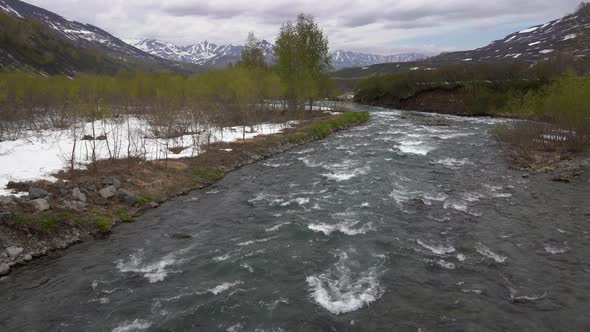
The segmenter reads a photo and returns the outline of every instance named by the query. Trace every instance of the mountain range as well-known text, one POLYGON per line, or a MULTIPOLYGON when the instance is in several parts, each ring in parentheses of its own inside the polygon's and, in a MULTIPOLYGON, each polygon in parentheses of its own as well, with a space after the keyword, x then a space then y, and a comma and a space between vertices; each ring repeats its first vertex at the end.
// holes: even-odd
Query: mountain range
MULTIPOLYGON (((95 26, 78 22, 18 0, 0 0, 0 68, 13 69, 25 68, 44 74, 61 74, 70 75, 81 72, 113 73, 120 69, 166 70, 178 72, 197 72, 209 67, 223 67, 239 60, 243 46, 230 44, 220 45, 208 41, 186 46, 179 46, 155 39, 149 39, 128 43, 95 26)), ((355 77, 407 68, 435 66, 448 63, 521 62, 533 63, 558 54, 565 54, 576 57, 590 57, 590 5, 581 5, 576 12, 559 19, 525 29, 511 34, 486 46, 474 50, 445 53, 432 57, 415 53, 386 56, 339 50, 331 52, 334 67, 347 74, 341 77, 355 77)), ((260 45, 268 63, 273 61, 272 44, 263 40, 260 45)))
MULTIPOLYGON (((155 39, 145 39, 138 41, 130 41, 130 44, 145 52, 165 59, 183 62, 198 64, 207 67, 223 67, 230 63, 235 63, 239 60, 243 46, 231 44, 223 45, 214 44, 207 41, 187 46, 178 46, 171 43, 155 39)), ((404 62, 424 60, 428 55, 416 53, 406 53, 387 56, 362 53, 358 52, 338 50, 330 52, 334 68, 339 69, 349 67, 367 66, 380 63, 404 62)), ((264 39, 259 45, 268 63, 273 62, 273 45, 264 39)))

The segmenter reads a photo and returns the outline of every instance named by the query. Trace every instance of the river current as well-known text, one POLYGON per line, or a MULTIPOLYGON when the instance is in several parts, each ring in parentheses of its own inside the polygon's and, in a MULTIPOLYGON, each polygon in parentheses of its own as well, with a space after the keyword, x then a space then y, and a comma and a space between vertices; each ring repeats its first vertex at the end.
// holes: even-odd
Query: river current
POLYGON ((510 169, 499 146, 488 131, 503 120, 426 114, 356 106, 371 111, 370 122, 233 172, 213 187, 170 201, 142 216, 136 223, 120 225, 110 237, 73 246, 63 256, 43 259, 0 280, 0 329, 4 331, 371 331, 582 331, 590 329, 590 193, 588 181, 571 184, 551 182, 543 177, 526 177, 522 171, 510 169))

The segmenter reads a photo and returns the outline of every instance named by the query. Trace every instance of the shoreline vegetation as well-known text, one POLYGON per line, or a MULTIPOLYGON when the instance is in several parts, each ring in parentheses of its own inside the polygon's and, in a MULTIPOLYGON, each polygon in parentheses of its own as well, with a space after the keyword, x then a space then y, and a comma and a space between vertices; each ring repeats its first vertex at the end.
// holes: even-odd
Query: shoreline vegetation
MULTIPOLYGON (((532 65, 522 64, 480 64, 450 65, 434 68, 412 70, 402 73, 372 76, 357 82, 354 101, 363 104, 418 111, 468 116, 486 116, 512 118, 510 122, 498 126, 491 132, 499 141, 511 147, 508 157, 514 166, 537 172, 552 172, 559 168, 568 168, 576 158, 586 159, 590 146, 590 81, 585 60, 578 60, 565 57, 559 57, 532 65)), ((583 159, 580 164, 586 164, 583 159)))
POLYGON ((0 166, 0 184, 8 182, 7 189, 29 195, 0 197, 0 249, 0 275, 8 274, 15 264, 23 264, 54 249, 64 248, 84 238, 108 234, 113 226, 120 222, 130 222, 146 208, 154 207, 168 199, 208 185, 222 178, 227 172, 312 140, 325 138, 331 132, 368 121, 368 112, 340 112, 314 103, 332 96, 334 89, 327 73, 332 68, 327 39, 312 16, 300 14, 294 22, 289 21, 281 26, 274 50, 276 61, 274 65, 266 64, 259 40, 250 32, 239 62, 222 69, 211 69, 201 74, 187 75, 167 72, 129 71, 120 71, 111 76, 81 73, 72 76, 45 76, 23 71, 0 72, 0 157, 9 162, 0 166), (23 167, 22 162, 43 169, 30 175, 23 167), (63 169, 57 174, 48 174, 53 168, 63 169), (28 177, 54 180, 26 181, 28 177), (7 182, 18 171, 20 178, 7 182), (61 159, 56 161, 56 150, 61 159))
MULTIPOLYGON (((109 234, 116 224, 132 222, 145 211, 175 197, 185 195, 194 190, 202 189, 222 179, 228 172, 270 157, 306 143, 324 138, 333 132, 364 123, 369 119, 369 112, 331 112, 306 111, 290 114, 289 118, 302 120, 292 128, 287 128, 281 132, 232 142, 219 142, 211 144, 199 156, 177 159, 146 161, 136 158, 131 158, 96 161, 86 169, 74 169, 56 174, 58 182, 40 181, 18 184, 24 189, 35 192, 45 192, 44 197, 49 197, 50 209, 40 211, 27 205, 27 201, 13 196, 3 198, 12 202, 6 205, 8 209, 0 215, 0 239, 8 249, 8 254, 0 257, 1 264, 5 265, 3 274, 7 274, 13 266, 26 263, 36 257, 44 256, 51 252, 66 248, 87 239, 99 238, 109 234)), ((183 237, 183 234, 171 234, 175 237, 183 237)))

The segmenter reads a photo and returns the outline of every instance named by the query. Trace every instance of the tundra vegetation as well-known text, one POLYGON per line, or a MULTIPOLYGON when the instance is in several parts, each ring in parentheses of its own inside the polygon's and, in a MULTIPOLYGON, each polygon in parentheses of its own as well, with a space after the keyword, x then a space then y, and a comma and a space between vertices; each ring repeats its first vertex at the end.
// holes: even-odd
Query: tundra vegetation
POLYGON ((355 100, 360 103, 394 105, 417 99, 426 94, 439 93, 454 101, 464 114, 500 116, 532 120, 530 121, 513 121, 497 127, 494 131, 498 138, 512 143, 525 155, 534 154, 538 151, 564 153, 578 153, 590 149, 590 79, 588 70, 590 63, 585 59, 575 59, 564 56, 558 56, 535 64, 478 64, 446 65, 434 68, 423 68, 395 74, 372 76, 357 82, 355 100))

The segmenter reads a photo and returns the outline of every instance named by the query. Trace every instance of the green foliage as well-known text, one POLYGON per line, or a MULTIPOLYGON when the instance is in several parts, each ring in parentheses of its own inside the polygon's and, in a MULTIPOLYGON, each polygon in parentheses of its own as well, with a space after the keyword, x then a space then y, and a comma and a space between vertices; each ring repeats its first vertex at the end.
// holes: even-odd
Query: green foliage
POLYGON ((300 14, 295 24, 288 22, 282 26, 275 44, 274 52, 277 59, 276 69, 279 76, 286 86, 286 95, 290 108, 295 108, 302 99, 311 101, 325 94, 327 79, 326 72, 332 68, 327 39, 312 16, 300 14))
POLYGON ((123 208, 118 208, 113 214, 123 222, 133 222, 135 219, 129 212, 127 209, 123 208))
POLYGON ((154 195, 148 194, 147 194, 137 197, 136 202, 141 205, 142 205, 147 203, 156 201, 157 197, 154 195))
POLYGON ((260 41, 256 38, 252 32, 249 32, 248 38, 244 47, 241 53, 241 57, 240 61, 238 65, 243 67, 250 68, 262 68, 266 67, 265 59, 261 48, 260 47, 260 41))
POLYGON ((112 223, 110 219, 109 221, 109 218, 101 216, 95 216, 93 219, 95 227, 102 231, 104 231, 108 230, 112 227, 112 223))
POLYGON ((194 169, 192 172, 193 175, 195 180, 199 182, 203 182, 207 183, 214 182, 219 180, 224 177, 224 172, 222 169, 214 167, 207 167, 209 168, 204 168, 194 169))
POLYGON ((357 124, 363 123, 369 120, 369 112, 346 112, 339 115, 335 118, 319 122, 309 126, 306 130, 308 135, 312 136, 318 139, 321 139, 326 137, 331 133, 336 130, 341 129, 357 124))
POLYGON ((298 132, 294 133, 288 134, 286 138, 288 142, 294 144, 298 144, 304 142, 308 139, 308 134, 304 132, 298 132))

